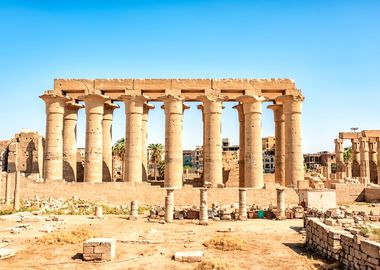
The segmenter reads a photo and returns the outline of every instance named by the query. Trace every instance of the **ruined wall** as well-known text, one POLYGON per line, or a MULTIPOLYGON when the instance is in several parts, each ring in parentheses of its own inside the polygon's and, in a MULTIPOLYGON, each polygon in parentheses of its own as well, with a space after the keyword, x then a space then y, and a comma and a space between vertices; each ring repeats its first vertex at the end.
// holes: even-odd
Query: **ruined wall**
MULTIPOLYGON (((157 186, 151 186, 145 183, 134 185, 124 182, 82 183, 70 183, 54 182, 42 183, 33 182, 31 179, 21 176, 21 190, 20 192, 21 198, 32 198, 37 195, 41 198, 47 197, 60 198, 70 198, 74 196, 91 201, 99 201, 117 204, 127 204, 134 200, 138 200, 142 206, 145 204, 149 205, 164 204, 164 199, 167 191, 157 186)), ((276 205, 276 189, 273 187, 266 189, 247 189, 247 202, 250 206, 254 203, 266 207, 271 203, 276 205)), ((224 204, 238 203, 239 193, 238 188, 221 188, 217 189, 210 189, 208 193, 208 200, 210 207, 213 202, 224 204)), ((175 199, 175 205, 179 206, 194 205, 199 205, 199 189, 186 186, 183 188, 175 191, 174 195, 175 199)), ((286 189, 285 194, 286 204, 298 204, 298 196, 296 191, 292 189, 286 189)), ((4 196, 5 182, 3 180, 1 190, 1 196, 4 196)), ((13 176, 9 177, 13 181, 13 176)), ((14 186, 13 182, 10 185, 14 186)))
POLYGON ((364 193, 365 201, 371 203, 380 202, 380 188, 376 187, 377 188, 374 187, 370 188, 365 188, 364 193))
POLYGON ((8 151, 9 144, 11 143, 11 140, 0 140, 0 172, 2 171, 6 171, 7 169, 8 151))
POLYGON ((318 219, 314 218, 310 218, 306 220, 306 243, 309 249, 311 249, 327 259, 334 259, 342 263, 347 269, 380 269, 380 243, 364 239, 364 238, 358 235, 353 235, 347 231, 337 229, 326 225, 318 219))
POLYGON ((43 161, 43 149, 44 141, 43 137, 34 131, 24 130, 19 133, 15 134, 8 148, 8 172, 13 172, 17 170, 22 172, 28 175, 32 175, 38 177, 42 177, 43 161), (17 144, 17 149, 15 145, 15 144, 17 144))
POLYGON ((351 184, 347 183, 343 184, 339 183, 335 183, 330 186, 336 190, 336 196, 338 205, 339 204, 344 204, 351 203, 357 201, 364 201, 364 190, 365 186, 361 184, 351 184))

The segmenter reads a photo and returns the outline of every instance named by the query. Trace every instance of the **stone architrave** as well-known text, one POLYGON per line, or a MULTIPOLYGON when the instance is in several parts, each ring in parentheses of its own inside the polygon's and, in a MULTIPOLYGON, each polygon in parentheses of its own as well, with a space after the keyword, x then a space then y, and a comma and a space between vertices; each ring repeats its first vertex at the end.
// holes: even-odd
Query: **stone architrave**
POLYGON ((296 96, 290 95, 284 95, 276 98, 276 103, 280 103, 283 104, 283 110, 285 117, 285 176, 286 186, 297 187, 299 182, 304 180, 304 170, 303 157, 301 128, 302 108, 302 102, 304 101, 304 97, 301 95, 296 96))
POLYGON ((77 182, 77 128, 78 114, 78 110, 85 106, 79 104, 74 101, 70 101, 65 104, 64 118, 63 133, 63 177, 65 181, 72 182, 77 182))
POLYGON ((245 95, 237 98, 237 100, 243 104, 243 110, 245 122, 245 152, 244 156, 245 162, 245 174, 244 172, 245 180, 245 187, 256 188, 263 188, 264 184, 263 175, 262 144, 261 131, 262 103, 266 98, 260 96, 254 95, 245 95))
POLYGON ((184 109, 189 108, 183 104, 182 98, 178 96, 168 95, 160 98, 164 103, 164 104, 161 108, 165 110, 165 159, 164 186, 168 188, 181 188, 183 185, 182 181, 183 177, 183 159, 182 136, 183 117, 183 113, 184 109))
POLYGON ((212 98, 205 96, 198 97, 203 103, 204 140, 208 146, 203 151, 203 164, 204 172, 206 172, 206 175, 204 175, 204 184, 214 187, 222 186, 223 184, 222 148, 221 123, 222 104, 223 100, 220 97, 212 98))
POLYGON ((123 181, 133 183, 138 183, 142 182, 142 145, 143 141, 142 126, 142 117, 144 109, 144 105, 149 98, 148 96, 140 95, 124 95, 120 98, 125 102, 126 124, 125 146, 124 167, 124 174, 123 181))
POLYGON ((85 103, 86 117, 86 129, 85 152, 84 177, 84 182, 94 183, 98 183, 102 182, 103 175, 102 171, 103 167, 103 157, 102 153, 103 143, 103 129, 102 124, 104 112, 104 103, 109 99, 107 96, 96 94, 90 94, 82 97, 85 103))
POLYGON ((112 101, 108 101, 104 103, 104 112, 102 124, 103 134, 103 139, 102 143, 103 143, 102 149, 103 163, 103 182, 112 182, 113 178, 113 170, 112 147, 112 133, 113 117, 113 113, 115 109, 120 107, 116 104, 112 103, 112 101))
POLYGON ((351 164, 352 170, 352 177, 360 177, 360 157, 361 159, 360 152, 360 143, 358 139, 353 139, 351 140, 352 146, 352 166, 351 164))
POLYGON ((344 162, 344 155, 343 140, 341 139, 336 139, 334 140, 335 144, 336 163, 336 171, 337 179, 343 179, 345 176, 345 172, 346 170, 344 162))
POLYGON ((285 186, 285 129, 285 116, 283 112, 283 105, 279 104, 275 104, 267 106, 267 108, 272 110, 274 114, 275 130, 275 182, 281 185, 281 186, 285 186))
POLYGON ((362 179, 362 183, 364 184, 368 184, 370 179, 370 172, 369 159, 369 155, 368 138, 362 137, 359 139, 360 147, 360 178, 362 179))
POLYGON ((239 187, 244 189, 245 185, 245 179, 244 174, 245 168, 244 164, 245 162, 244 158, 245 152, 245 145, 244 147, 245 141, 245 128, 244 121, 245 119, 243 109, 243 104, 239 104, 233 107, 233 108, 237 110, 238 114, 239 126, 239 187))
POLYGON ((153 109, 156 107, 155 106, 151 104, 145 103, 143 107, 142 122, 142 151, 142 181, 147 181, 148 179, 148 157, 147 152, 148 146, 147 142, 148 136, 148 116, 149 110, 153 109))
POLYGON ((54 180, 63 180, 63 132, 65 104, 70 98, 61 95, 57 95, 50 92, 46 92, 46 93, 39 97, 45 102, 46 108, 46 132, 45 141, 44 166, 44 171, 43 176, 45 181, 54 180))

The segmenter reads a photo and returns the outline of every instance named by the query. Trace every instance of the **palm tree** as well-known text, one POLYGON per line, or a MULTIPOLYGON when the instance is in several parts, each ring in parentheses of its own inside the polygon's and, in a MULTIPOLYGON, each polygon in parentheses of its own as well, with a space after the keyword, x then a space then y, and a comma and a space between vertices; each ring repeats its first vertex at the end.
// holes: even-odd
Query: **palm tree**
POLYGON ((125 138, 121 138, 123 139, 119 139, 114 145, 112 150, 114 155, 115 155, 119 156, 121 160, 124 160, 125 146, 125 138))
POLYGON ((352 154, 352 148, 350 147, 345 147, 344 150, 344 161, 347 162, 351 160, 352 154))
POLYGON ((164 146, 162 144, 158 143, 156 144, 150 144, 148 147, 151 153, 150 157, 150 161, 153 163, 154 167, 154 178, 155 182, 157 180, 157 176, 158 166, 159 162, 162 161, 162 155, 164 150, 164 146))

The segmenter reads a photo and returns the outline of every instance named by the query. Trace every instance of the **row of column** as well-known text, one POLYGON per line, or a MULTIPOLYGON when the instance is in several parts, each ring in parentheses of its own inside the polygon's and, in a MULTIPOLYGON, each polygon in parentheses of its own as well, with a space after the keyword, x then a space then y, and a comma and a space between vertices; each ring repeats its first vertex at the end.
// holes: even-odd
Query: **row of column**
POLYGON ((367 184, 371 181, 377 180, 380 175, 380 163, 377 161, 380 160, 380 138, 372 138, 362 137, 358 139, 351 139, 352 148, 351 157, 352 161, 345 162, 344 158, 344 154, 343 139, 335 139, 336 167, 336 171, 338 179, 343 179, 345 176, 350 177, 360 177, 363 184, 367 184))
MULTIPOLYGON (((76 181, 76 131, 78 110, 84 107, 66 97, 53 94, 46 94, 40 97, 45 101, 47 114, 44 174, 45 179, 54 180, 65 179, 69 181, 76 181)), ((301 105, 304 98, 288 95, 277 98, 274 105, 267 106, 274 111, 276 146, 276 163, 275 178, 277 183, 288 186, 296 186, 298 181, 303 180, 303 167, 301 129, 301 105)), ((86 117, 86 129, 84 181, 93 182, 112 181, 112 130, 113 112, 118 106, 110 101, 108 97, 96 94, 91 94, 81 97, 85 103, 86 117)), ((238 112, 240 129, 239 183, 240 187, 262 188, 264 184, 263 173, 261 126, 262 118, 262 104, 264 97, 253 95, 245 95, 238 98, 239 105, 235 106, 238 112)), ((125 152, 123 168, 123 179, 127 182, 140 182, 147 178, 147 131, 148 111, 154 107, 147 104, 149 97, 142 95, 124 95, 120 97, 125 103, 126 124, 125 143, 125 152)), ((223 98, 202 96, 198 98, 204 103, 198 107, 202 110, 203 122, 203 138, 204 182, 206 186, 223 186, 221 119, 223 98)), ((161 107, 165 110, 165 187, 182 188, 183 161, 182 144, 183 111, 187 108, 180 96, 167 95, 159 99, 165 104, 161 107)))

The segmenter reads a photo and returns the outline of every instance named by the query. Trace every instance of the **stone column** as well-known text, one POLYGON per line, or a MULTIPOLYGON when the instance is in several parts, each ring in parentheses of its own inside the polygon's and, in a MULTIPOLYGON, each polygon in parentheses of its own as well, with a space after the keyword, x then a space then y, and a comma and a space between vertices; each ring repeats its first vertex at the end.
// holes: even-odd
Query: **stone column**
POLYGON ((103 164, 103 157, 102 152, 103 142, 102 144, 103 136, 103 131, 102 124, 104 112, 104 104, 108 99, 108 97, 102 95, 94 94, 90 94, 83 97, 85 102, 86 116, 86 130, 85 153, 84 176, 84 182, 97 183, 102 182, 103 172, 102 174, 103 164))
POLYGON ((223 177, 222 154, 221 120, 222 106, 222 99, 218 98, 212 99, 206 96, 202 96, 198 98, 203 102, 204 130, 204 139, 207 145, 206 152, 204 148, 203 154, 204 172, 207 171, 206 176, 208 177, 204 179, 204 183, 213 186, 211 187, 223 186, 223 177))
POLYGON ((147 150, 148 146, 147 142, 148 134, 148 114, 150 109, 154 109, 155 107, 156 106, 146 103, 145 103, 143 107, 142 122, 142 151, 142 181, 146 182, 148 179, 148 159, 147 150))
POLYGON ((164 186, 172 188, 179 188, 183 185, 182 181, 183 173, 183 157, 182 138, 183 110, 187 108, 185 106, 182 102, 182 98, 169 95, 161 98, 164 102, 164 104, 161 108, 165 109, 165 171, 164 186))
POLYGON ((352 177, 360 177, 360 144, 358 139, 353 139, 351 140, 352 146, 352 177))
POLYGON ((380 137, 378 137, 376 138, 377 146, 377 177, 378 175, 377 180, 377 184, 380 184, 380 137))
POLYGON ((303 155, 302 146, 301 123, 302 104, 304 97, 300 95, 299 96, 287 95, 276 98, 276 102, 282 103, 285 116, 285 176, 286 186, 297 187, 299 181, 304 181, 304 170, 303 155))
POLYGON ((103 182, 112 182, 113 178, 113 165, 112 144, 112 133, 113 117, 113 113, 115 109, 120 107, 116 104, 112 103, 112 101, 108 101, 104 103, 104 112, 102 124, 103 135, 102 146, 103 168, 103 182))
POLYGON ((337 179, 342 179, 346 176, 345 175, 344 154, 343 141, 342 139, 336 139, 334 140, 335 144, 336 164, 336 171, 337 179))
POLYGON ((378 164, 377 155, 377 145, 376 138, 370 138, 369 143, 369 154, 370 172, 370 182, 373 183, 377 183, 378 176, 377 171, 377 162, 378 164))
POLYGON ((277 219, 283 220, 281 219, 286 219, 285 210, 285 189, 282 187, 276 189, 277 191, 277 202, 278 214, 277 219))
POLYGON ((44 100, 46 107, 46 131, 45 142, 44 165, 44 171, 43 176, 45 181, 50 180, 63 180, 63 129, 64 111, 64 107, 65 103, 70 99, 67 97, 50 93, 46 93, 39 97, 44 100))
POLYGON ((240 188, 239 191, 239 220, 245 221, 246 219, 247 221, 247 204, 246 197, 247 189, 243 188, 240 188))
POLYGON ((244 164, 245 168, 245 187, 258 188, 263 188, 264 184, 263 175, 262 144, 261 129, 262 102, 265 98, 253 95, 245 95, 237 98, 237 100, 243 104, 243 108, 245 127, 245 144, 244 142, 245 150, 244 156, 245 162, 244 164))
POLYGON ((199 221, 199 225, 208 225, 208 214, 207 195, 207 188, 200 188, 200 204, 199 221))
POLYGON ((362 183, 364 184, 368 184, 370 179, 369 157, 368 138, 362 137, 359 139, 360 145, 360 176, 362 179, 362 183))
POLYGON ((11 176, 10 178, 11 173, 8 172, 6 176, 5 194, 5 205, 10 205, 11 201, 11 176))
POLYGON ((285 186, 285 129, 285 116, 283 112, 283 106, 280 104, 274 104, 267 107, 274 112, 275 132, 275 182, 281 185, 281 186, 285 186))
POLYGON ((137 220, 138 218, 138 201, 136 200, 132 201, 131 202, 130 211, 130 215, 129 219, 132 220, 137 220))
POLYGON ((239 104, 233 107, 233 108, 237 110, 238 114, 239 126, 239 187, 243 188, 245 185, 244 170, 245 172, 244 161, 245 149, 244 145, 245 141, 245 131, 244 118, 243 105, 239 104))
POLYGON ((208 142, 206 138, 206 134, 210 132, 208 130, 209 126, 205 124, 206 120, 206 116, 204 112, 204 106, 201 104, 196 107, 202 111, 202 115, 203 131, 203 142, 202 155, 203 159, 202 162, 203 180, 203 186, 209 182, 210 180, 209 171, 207 168, 205 171, 205 153, 208 153, 208 142))
POLYGON ((125 148, 124 167, 124 178, 123 178, 125 182, 136 183, 142 182, 142 124, 143 107, 145 102, 148 100, 148 97, 143 95, 133 96, 128 96, 124 95, 122 98, 125 104, 126 122, 125 148))
POLYGON ((63 133, 63 177, 66 181, 71 182, 77 182, 77 130, 78 110, 84 107, 74 101, 70 101, 65 104, 64 118, 63 133))
POLYGON ((174 189, 167 189, 167 194, 165 197, 165 214, 164 219, 165 217, 165 222, 170 223, 172 223, 173 219, 174 207, 174 189))
POLYGON ((346 176, 349 178, 353 177, 352 176, 352 163, 349 161, 348 161, 345 163, 346 167, 346 176))
POLYGON ((15 182, 14 195, 13 210, 18 211, 20 208, 20 185, 21 177, 20 172, 18 169, 15 173, 15 182))

